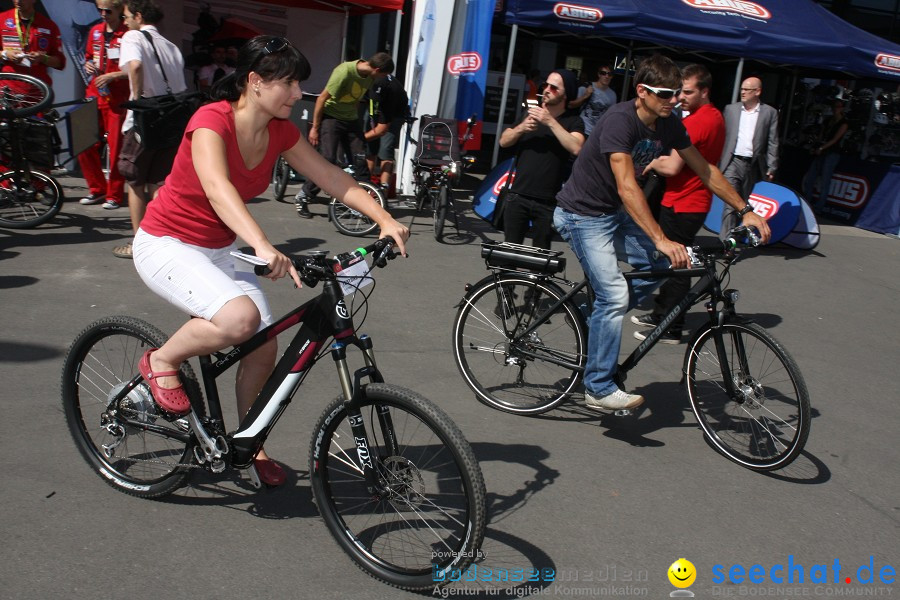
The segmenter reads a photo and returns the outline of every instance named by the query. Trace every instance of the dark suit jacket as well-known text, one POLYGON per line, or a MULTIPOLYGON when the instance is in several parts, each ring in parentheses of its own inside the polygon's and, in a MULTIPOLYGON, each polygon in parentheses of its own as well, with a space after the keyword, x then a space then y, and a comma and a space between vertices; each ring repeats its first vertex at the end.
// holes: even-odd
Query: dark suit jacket
MULTIPOLYGON (((751 189, 756 182, 765 179, 766 173, 777 171, 778 159, 778 137, 777 126, 778 116, 777 112, 773 107, 761 103, 759 107, 759 114, 753 138, 753 153, 749 181, 744 182, 745 190, 736 190, 746 199, 751 189)), ((739 101, 728 105, 723 112, 726 126, 726 139, 719 165, 719 169, 723 172, 732 160, 737 141, 742 105, 739 101)))

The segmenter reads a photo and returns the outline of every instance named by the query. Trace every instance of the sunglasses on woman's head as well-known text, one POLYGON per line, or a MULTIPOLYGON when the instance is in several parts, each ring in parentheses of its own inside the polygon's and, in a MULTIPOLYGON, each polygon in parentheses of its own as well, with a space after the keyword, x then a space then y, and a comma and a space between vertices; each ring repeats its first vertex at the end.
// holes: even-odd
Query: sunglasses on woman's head
POLYGON ((291 44, 285 38, 279 37, 274 37, 264 47, 262 51, 263 55, 269 55, 280 52, 286 49, 291 44))
POLYGON ((670 99, 674 96, 680 94, 681 88, 674 89, 668 88, 660 88, 651 86, 644 84, 639 84, 648 91, 652 93, 662 100, 666 100, 670 99))

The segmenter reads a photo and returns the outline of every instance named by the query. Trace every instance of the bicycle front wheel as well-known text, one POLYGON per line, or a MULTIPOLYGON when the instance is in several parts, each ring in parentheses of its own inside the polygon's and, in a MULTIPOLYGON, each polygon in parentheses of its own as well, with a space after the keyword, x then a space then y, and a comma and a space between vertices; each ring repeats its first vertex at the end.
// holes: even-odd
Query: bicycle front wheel
MULTIPOLYGON (((332 198, 328 208, 329 217, 339 232, 349 236, 360 237, 367 235, 377 229, 377 223, 362 213, 345 205, 336 198, 332 198)), ((376 186, 367 182, 357 182, 380 206, 385 207, 385 201, 382 191, 376 186)))
POLYGON ((716 449, 730 459, 750 469, 764 471, 779 469, 792 462, 804 447, 810 428, 810 404, 807 389, 801 373, 794 360, 774 337, 756 324, 728 323, 721 328, 722 350, 717 350, 714 329, 708 328, 698 334, 687 350, 685 366, 687 392, 694 412, 703 431, 716 449), (730 398, 723 379, 728 378, 735 388, 735 396, 730 398))
POLYGON ((434 208, 434 236, 436 241, 442 242, 446 217, 450 200, 449 197, 449 188, 446 184, 441 186, 436 199, 436 204, 434 208))
MULTIPOLYGON (((191 473, 186 467, 192 460, 192 445, 187 418, 182 418, 170 423, 159 412, 146 382, 139 383, 116 407, 110 405, 112 399, 138 372, 138 363, 147 349, 161 346, 168 337, 155 327, 138 319, 127 317, 108 317, 92 323, 73 342, 65 359, 61 387, 65 418, 77 447, 90 466, 111 486, 130 495, 151 498, 161 497, 182 486, 191 473)), ((185 363, 181 370, 181 379, 195 406, 201 406, 199 387, 192 369, 185 363)))
POLYGON ((50 220, 60 211, 64 197, 62 189, 57 181, 45 173, 37 171, 9 171, 0 175, 0 226, 15 229, 33 228, 50 220))
POLYGON ((16 117, 24 117, 36 114, 49 107, 53 100, 53 91, 45 82, 32 76, 18 73, 0 73, 0 110, 9 111, 16 117))
POLYGON ((274 196, 275 201, 283 202, 291 174, 291 168, 283 157, 279 157, 273 170, 272 180, 274 196))
POLYGON ((586 326, 578 308, 570 302, 564 303, 543 321, 540 316, 565 295, 559 288, 545 281, 533 281, 522 276, 510 275, 497 280, 492 277, 485 278, 475 286, 463 300, 453 325, 453 351, 460 373, 480 401, 500 410, 517 414, 537 414, 553 409, 570 395, 580 380, 585 365, 587 348, 586 326), (526 335, 521 335, 539 321, 539 325, 526 335))
POLYGON ((364 571, 382 581, 407 590, 434 589, 437 575, 464 569, 477 557, 486 524, 485 489, 481 471, 469 445, 457 427, 445 413, 424 398, 406 389, 386 384, 368 384, 360 408, 368 444, 355 436, 343 400, 339 397, 325 411, 317 423, 310 450, 310 473, 314 497, 322 517, 339 544, 364 571), (377 474, 376 490, 367 489, 362 462, 369 461, 377 474))

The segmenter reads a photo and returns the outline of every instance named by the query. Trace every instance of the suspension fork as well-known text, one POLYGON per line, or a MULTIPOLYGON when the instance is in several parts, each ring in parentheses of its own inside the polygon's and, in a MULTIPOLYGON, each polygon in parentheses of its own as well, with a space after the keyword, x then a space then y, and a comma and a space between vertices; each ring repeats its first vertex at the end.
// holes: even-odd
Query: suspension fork
MULTIPOLYGON (((337 341, 332 345, 331 352, 336 365, 345 405, 359 460, 366 482, 367 491, 373 495, 380 495, 385 491, 375 466, 380 456, 375 456, 360 408, 365 395, 361 379, 366 378, 373 382, 382 383, 383 379, 376 366, 371 338, 364 335, 352 343, 362 350, 365 366, 355 371, 352 377, 346 359, 346 344, 337 341)), ((395 455, 399 450, 389 408, 383 405, 375 405, 375 409, 381 431, 381 438, 386 456, 395 455)))

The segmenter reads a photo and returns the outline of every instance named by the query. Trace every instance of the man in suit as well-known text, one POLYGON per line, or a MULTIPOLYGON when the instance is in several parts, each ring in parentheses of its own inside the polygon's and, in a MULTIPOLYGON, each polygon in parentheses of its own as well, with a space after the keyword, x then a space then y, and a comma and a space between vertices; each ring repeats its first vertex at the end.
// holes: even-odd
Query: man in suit
MULTIPOLYGON (((741 83, 741 101, 726 106, 724 113, 726 128, 726 139, 719 166, 725 177, 738 192, 744 200, 748 199, 755 183, 763 179, 773 181, 778 161, 777 112, 774 108, 760 102, 762 87, 761 79, 755 77, 749 77, 741 83)), ((732 207, 726 205, 723 211, 720 238, 741 221, 732 207)))

